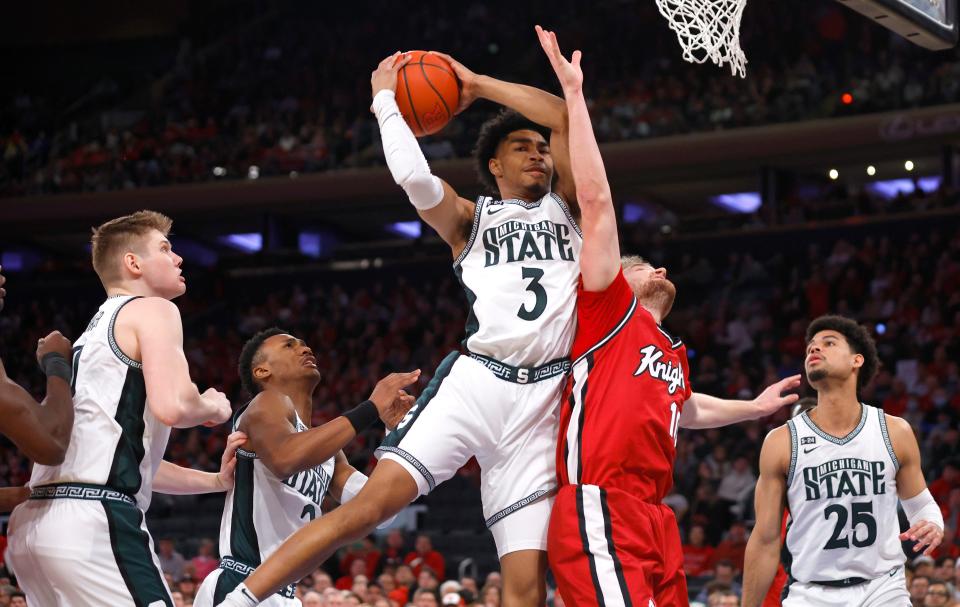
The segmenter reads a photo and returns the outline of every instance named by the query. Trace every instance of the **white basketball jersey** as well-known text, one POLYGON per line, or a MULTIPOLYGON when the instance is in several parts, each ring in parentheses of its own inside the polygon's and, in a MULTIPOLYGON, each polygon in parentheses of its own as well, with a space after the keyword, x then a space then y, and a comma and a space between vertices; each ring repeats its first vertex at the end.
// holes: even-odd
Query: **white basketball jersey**
MULTIPOLYGON (((271 472, 253 452, 238 449, 234 486, 227 494, 220 529, 220 555, 231 557, 249 566, 255 567, 272 554, 280 544, 304 525, 321 515, 320 505, 329 488, 334 473, 335 459, 331 458, 319 466, 283 479, 271 472)), ((234 416, 233 431, 237 428, 245 407, 234 416)), ((308 428, 297 415, 296 424, 298 433, 308 428)))
POLYGON ((103 303, 73 347, 73 380, 74 424, 64 462, 57 466, 34 465, 29 485, 33 487, 55 483, 87 483, 106 486, 135 498, 139 507, 146 512, 150 504, 153 480, 167 446, 170 428, 156 418, 147 405, 146 391, 141 362, 130 359, 119 347, 114 337, 114 327, 118 313, 128 303, 136 298, 132 296, 112 296, 103 303))
POLYGON ((852 432, 843 438, 834 437, 819 429, 806 413, 788 422, 792 455, 787 481, 787 497, 790 514, 786 537, 786 568, 790 577, 804 583, 839 581, 848 578, 875 579, 904 564, 905 558, 900 542, 897 510, 898 502, 896 476, 899 464, 889 438, 883 410, 861 404, 861 420, 852 432))
POLYGON ((582 236, 565 203, 555 194, 549 193, 539 200, 531 203, 519 200, 494 200, 488 197, 478 198, 470 239, 453 266, 470 305, 464 344, 469 351, 490 357, 514 366, 535 366, 569 355, 576 325, 575 307, 582 236))

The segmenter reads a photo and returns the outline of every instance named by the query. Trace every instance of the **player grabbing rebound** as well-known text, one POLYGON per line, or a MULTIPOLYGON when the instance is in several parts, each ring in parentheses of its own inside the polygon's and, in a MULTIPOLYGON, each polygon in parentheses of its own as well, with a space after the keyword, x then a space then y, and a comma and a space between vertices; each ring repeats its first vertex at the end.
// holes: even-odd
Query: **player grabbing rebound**
POLYGON ((159 213, 142 211, 106 222, 93 232, 92 263, 108 295, 73 348, 73 382, 75 421, 66 455, 60 465, 35 465, 30 479, 31 497, 11 515, 7 560, 33 605, 109 606, 113 607, 173 605, 143 519, 153 491, 178 494, 225 491, 232 482, 232 450, 243 435, 229 437, 220 474, 188 470, 162 460, 171 428, 220 423, 230 418, 230 404, 223 394, 212 389, 201 394, 191 380, 182 347, 182 327, 179 312, 171 300, 183 294, 186 288, 180 267, 183 260, 174 253, 167 237, 172 221, 159 213))
MULTIPOLYGON (((545 604, 546 529, 556 481, 554 457, 557 408, 575 325, 574 310, 581 238, 575 221, 566 137, 566 112, 563 100, 542 91, 477 75, 449 58, 462 85, 462 108, 480 96, 512 108, 482 126, 475 153, 481 179, 498 198, 463 199, 449 185, 432 174, 415 138, 401 116, 394 98, 398 70, 410 59, 397 54, 383 60, 371 76, 373 102, 389 170, 420 215, 450 245, 456 273, 471 305, 464 344, 468 354, 453 353, 445 358, 409 415, 387 436, 379 451, 383 456, 359 497, 300 530, 248 579, 246 592, 262 598, 311 572, 340 546, 367 535, 376 525, 450 477, 474 455, 480 464, 483 513, 495 540, 503 574, 504 604, 508 607, 545 604)), ((237 592, 228 605, 256 604, 237 592)))
MULTIPOLYGON (((194 602, 195 607, 211 607, 219 603, 289 536, 308 522, 320 516, 321 501, 329 493, 337 501, 343 503, 355 497, 368 478, 349 464, 341 449, 380 417, 389 428, 395 427, 414 403, 414 399, 403 391, 403 387, 418 380, 419 371, 389 375, 377 384, 370 398, 341 416, 318 427, 309 428, 313 405, 313 394, 321 379, 313 353, 303 341, 274 327, 256 334, 245 344, 240 356, 239 371, 243 387, 255 397, 235 414, 233 428, 247 434, 248 440, 237 453, 238 463, 234 488, 227 493, 220 530, 220 567, 203 580, 194 602)), ((276 607, 297 607, 301 602, 294 595, 294 586, 290 586, 264 599, 261 604, 276 607)))
POLYGON ((582 91, 581 53, 575 50, 570 63, 562 56, 554 34, 537 27, 539 39, 563 87, 569 118, 570 162, 582 215, 581 283, 577 304, 578 327, 572 351, 573 367, 562 407, 556 457, 560 486, 550 522, 548 556, 564 603, 577 606, 596 605, 675 606, 688 604, 679 532, 672 510, 661 502, 671 487, 678 428, 710 428, 765 416, 797 400, 797 395, 780 396, 800 383, 797 375, 771 385, 754 401, 723 400, 691 391, 685 345, 659 326, 672 307, 676 291, 663 268, 655 268, 635 257, 621 259, 611 192, 582 91))
POLYGON ((857 393, 871 381, 879 365, 875 345, 867 330, 854 321, 840 316, 821 316, 808 326, 805 366, 808 382, 817 392, 817 406, 771 431, 764 441, 760 457, 760 474, 756 489, 756 524, 746 549, 743 606, 758 607, 772 581, 779 560, 781 517, 786 503, 789 515, 785 545, 787 580, 782 603, 785 607, 808 606, 866 607, 910 604, 903 568, 905 558, 900 540, 916 540, 915 550, 930 555, 943 539, 943 515, 926 487, 916 439, 907 421, 860 402, 857 393), (897 512, 898 495, 912 527, 900 535, 897 512))

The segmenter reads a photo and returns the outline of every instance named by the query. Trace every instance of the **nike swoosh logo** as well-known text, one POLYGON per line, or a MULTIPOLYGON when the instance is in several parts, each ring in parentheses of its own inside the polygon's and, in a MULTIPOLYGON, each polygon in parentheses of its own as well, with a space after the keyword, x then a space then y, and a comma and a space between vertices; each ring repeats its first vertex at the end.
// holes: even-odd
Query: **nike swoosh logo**
POLYGON ((490 207, 492 208, 488 208, 488 215, 492 215, 497 213, 503 210, 505 210, 505 207, 490 207))
POLYGON ((245 588, 241 588, 241 593, 247 598, 254 601, 256 600, 252 594, 245 588))
POLYGON ((807 454, 816 449, 820 447, 818 446, 815 447, 807 448, 804 449, 804 453, 807 454))

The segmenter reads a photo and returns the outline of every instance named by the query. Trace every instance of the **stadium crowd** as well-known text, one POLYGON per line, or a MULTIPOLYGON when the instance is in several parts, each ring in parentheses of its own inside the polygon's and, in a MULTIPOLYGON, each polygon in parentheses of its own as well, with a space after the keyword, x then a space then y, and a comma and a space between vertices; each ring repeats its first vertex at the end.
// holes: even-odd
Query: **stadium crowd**
MULTIPOLYGON (((929 54, 899 39, 839 5, 824 3, 813 10, 799 3, 751 3, 745 13, 741 37, 748 56, 750 77, 743 81, 720 69, 683 63, 675 37, 652 3, 595 2, 589 5, 541 0, 512 6, 509 21, 487 3, 408 7, 380 0, 361 13, 348 6, 313 6, 293 1, 251 17, 252 24, 198 40, 188 38, 169 52, 168 70, 154 80, 110 95, 110 102, 64 124, 46 101, 23 90, 0 101, 0 196, 115 190, 169 184, 305 173, 383 163, 376 125, 369 112, 368 73, 385 54, 412 46, 448 51, 477 72, 553 88, 552 75, 533 39, 532 25, 546 15, 563 15, 547 21, 575 46, 583 48, 595 127, 601 141, 616 141, 949 103, 958 100, 960 65, 956 51, 929 54), (594 33, 600 30, 607 40, 644 41, 643 47, 626 51, 621 44, 598 44, 594 33), (486 32, 483 45, 462 32, 486 32), (402 32, 421 32, 413 41, 402 32)), ((494 110, 488 103, 458 116, 444 132, 422 143, 429 160, 468 156, 479 124, 494 110)))
MULTIPOLYGON (((949 604, 960 597, 960 578, 953 569, 960 552, 960 252, 960 230, 953 220, 890 231, 890 224, 830 234, 799 230, 765 244, 763 238, 674 243, 648 231, 627 232, 625 246, 668 268, 680 295, 666 325, 686 342, 692 367, 691 380, 698 391, 734 398, 750 397, 778 378, 801 371, 807 321, 829 311, 851 316, 872 328, 883 364, 877 378, 862 392, 862 400, 908 420, 918 434, 930 490, 944 511, 947 536, 935 559, 911 559, 911 589, 920 605, 949 604), (944 588, 952 596, 936 603, 944 588)), ((391 370, 424 369, 420 390, 439 361, 461 339, 467 308, 459 287, 443 266, 297 277, 264 277, 253 291, 247 282, 187 267, 186 276, 197 285, 179 302, 185 321, 185 348, 197 385, 221 387, 236 405, 243 402, 235 365, 243 339, 262 328, 277 325, 303 337, 314 350, 324 380, 315 395, 314 424, 320 424, 366 398, 377 379, 391 370)), ((786 421, 787 410, 768 419, 715 430, 683 432, 678 442, 674 490, 667 500, 680 522, 692 598, 709 605, 735 605, 751 517, 760 443, 769 429, 786 421)), ((430 534, 418 536, 413 547, 399 530, 346 549, 301 584, 305 605, 498 605, 497 577, 459 576, 457 566, 432 548, 430 534)), ((37 392, 40 386, 30 355, 35 340, 52 327, 77 337, 98 300, 94 275, 67 268, 74 281, 87 280, 89 289, 47 286, 34 297, 13 298, 0 316, 0 334, 5 336, 3 358, 9 374, 37 392)), ((161 559, 185 605, 198 581, 216 565, 216 528, 208 529, 205 541, 157 534, 161 559)), ((174 430, 167 457, 183 465, 212 470, 217 467, 226 429, 174 430)), ((0 485, 21 485, 28 479, 29 464, 5 442, 0 447, 0 485)), ((360 469, 374 466, 372 451, 382 436, 382 428, 362 434, 347 454, 360 469)), ((197 503, 197 508, 220 512, 218 498, 197 503)), ((478 483, 476 467, 468 465, 461 474, 478 483)), ((16 276, 7 285, 12 294, 18 289, 16 276)), ((428 515, 421 530, 433 529, 428 515)))

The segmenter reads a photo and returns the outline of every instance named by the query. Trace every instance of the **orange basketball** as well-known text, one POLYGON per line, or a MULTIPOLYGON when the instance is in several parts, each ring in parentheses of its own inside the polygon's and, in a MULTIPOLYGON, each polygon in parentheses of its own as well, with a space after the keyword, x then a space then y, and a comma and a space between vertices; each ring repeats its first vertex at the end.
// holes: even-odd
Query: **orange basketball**
POLYGON ((404 118, 416 136, 420 137, 433 134, 441 130, 452 118, 460 100, 460 84, 450 64, 443 58, 424 51, 408 51, 412 58, 399 72, 396 93, 396 101, 404 118))

